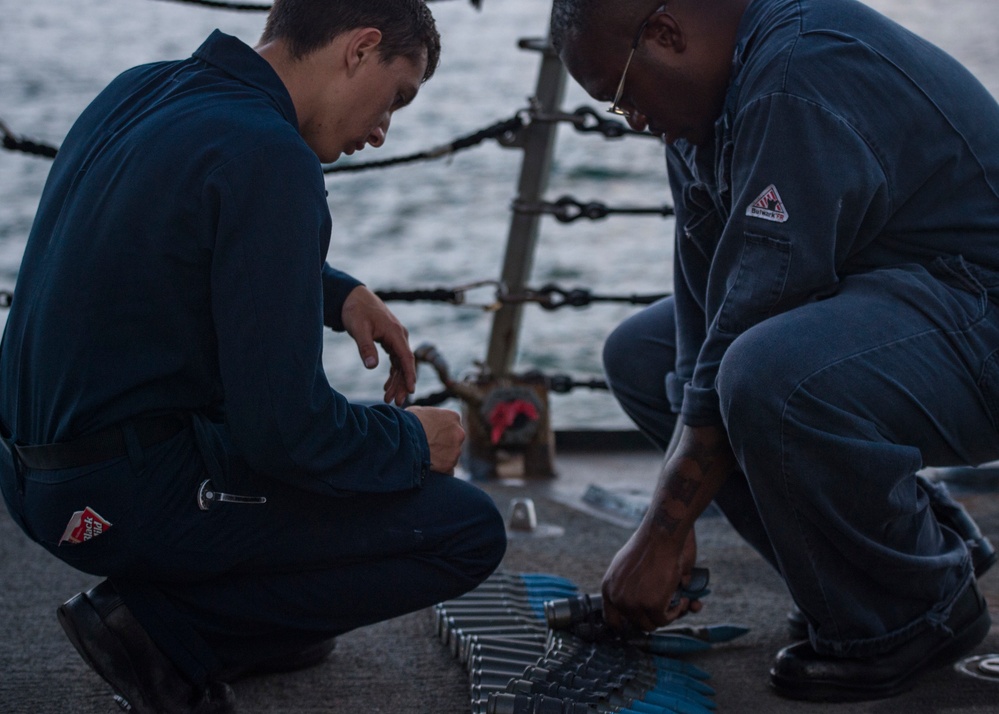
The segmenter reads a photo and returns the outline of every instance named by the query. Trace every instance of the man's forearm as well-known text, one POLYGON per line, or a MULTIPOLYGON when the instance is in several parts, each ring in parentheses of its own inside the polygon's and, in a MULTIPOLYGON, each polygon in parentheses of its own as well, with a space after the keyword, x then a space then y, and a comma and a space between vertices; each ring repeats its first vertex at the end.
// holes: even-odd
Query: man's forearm
POLYGON ((686 535, 696 519, 708 506, 728 476, 737 466, 729 445, 727 434, 719 427, 683 427, 675 453, 666 460, 647 518, 653 530, 668 538, 686 535))

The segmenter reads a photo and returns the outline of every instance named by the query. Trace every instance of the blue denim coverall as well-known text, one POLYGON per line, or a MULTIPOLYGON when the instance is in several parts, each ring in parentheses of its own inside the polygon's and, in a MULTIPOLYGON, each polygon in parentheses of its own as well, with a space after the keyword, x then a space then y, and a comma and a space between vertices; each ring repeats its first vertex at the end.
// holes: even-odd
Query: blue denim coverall
POLYGON ((497 566, 506 544, 502 520, 488 496, 466 483, 430 471, 429 447, 417 417, 393 406, 356 406, 330 387, 321 362, 323 325, 343 331, 340 315, 345 298, 359 282, 325 264, 332 229, 321 164, 299 135, 292 98, 268 63, 244 43, 216 31, 189 60, 144 65, 122 74, 84 112, 67 137, 51 170, 25 254, 0 353, 0 429, 8 443, 49 445, 122 424, 129 455, 85 467, 56 470, 16 469, 9 450, 0 450, 0 482, 8 508, 26 533, 62 560, 84 571, 109 577, 156 644, 197 684, 221 670, 272 660, 353 628, 411 611, 470 590, 497 566), (143 450, 134 437, 130 419, 164 413, 181 413, 189 425, 173 437, 143 450), (109 530, 85 543, 58 545, 71 515, 88 506, 112 524, 109 530), (198 508, 197 491, 206 478, 221 492, 268 499, 262 504, 215 503, 207 511, 198 508))
POLYGON ((677 214, 674 295, 620 325, 605 346, 605 368, 616 398, 647 435, 665 447, 677 417, 690 426, 724 425, 743 474, 731 477, 715 500, 739 532, 781 573, 811 625, 817 651, 859 657, 882 652, 943 620, 972 575, 966 546, 954 532, 939 525, 928 507, 931 485, 914 475, 924 465, 980 464, 999 455, 999 105, 955 59, 853 0, 753 0, 741 21, 727 101, 712 143, 695 147, 679 141, 668 152, 668 166, 677 214))

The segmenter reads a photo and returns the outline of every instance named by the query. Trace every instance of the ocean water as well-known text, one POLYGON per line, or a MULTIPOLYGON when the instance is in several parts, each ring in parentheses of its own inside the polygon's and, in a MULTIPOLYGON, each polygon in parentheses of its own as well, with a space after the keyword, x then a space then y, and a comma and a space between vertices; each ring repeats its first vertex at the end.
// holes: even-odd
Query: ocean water
MULTIPOLYGON (((491 141, 451 158, 381 170, 330 176, 327 181, 334 224, 329 260, 379 290, 448 287, 499 277, 522 154, 491 141)), ((188 56, 215 27, 254 44, 263 26, 263 14, 215 10, 163 0, 0 0, 0 118, 17 134, 57 145, 84 106, 120 71, 140 63, 188 56)), ((526 106, 535 86, 540 56, 517 48, 518 38, 544 36, 550 4, 539 0, 486 0, 478 13, 464 0, 433 2, 444 46, 441 68, 411 106, 395 116, 385 147, 355 155, 353 162, 386 158, 434 147, 508 117, 526 106)), ((657 293, 671 290, 671 219, 639 216, 566 224, 544 219, 529 285, 537 287, 549 282, 606 293, 657 293)), ((670 202, 661 144, 649 139, 606 140, 560 127, 548 198, 569 194, 614 205, 659 205, 670 202)), ((952 4, 924 0, 870 0, 870 4, 963 60, 995 96, 999 96, 999 4, 993 0, 958 0, 952 4)), ((600 375, 599 351, 606 334, 635 307, 600 303, 586 309, 549 312, 527 306, 516 367, 588 378, 600 375)), ((492 317, 477 308, 423 303, 392 303, 393 309, 410 330, 412 343, 433 342, 457 374, 469 373, 486 352, 492 317)), ((50 161, 0 150, 0 289, 12 288, 50 161)), ((372 373, 362 368, 351 339, 328 332, 324 361, 334 387, 354 398, 376 397, 386 374, 384 365, 372 373)), ((605 392, 578 391, 552 397, 555 427, 625 427, 628 421, 605 392)), ((568 109, 594 104, 571 80, 563 106, 568 109)), ((424 366, 416 395, 440 389, 436 375, 424 366)), ((488 290, 470 297, 490 298, 488 290)), ((0 308, 0 330, 7 312, 0 308)))

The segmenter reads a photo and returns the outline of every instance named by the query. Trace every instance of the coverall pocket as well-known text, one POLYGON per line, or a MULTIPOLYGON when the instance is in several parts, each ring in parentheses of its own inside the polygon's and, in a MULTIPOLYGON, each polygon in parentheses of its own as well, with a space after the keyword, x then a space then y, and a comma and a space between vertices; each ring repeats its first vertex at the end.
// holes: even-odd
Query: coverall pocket
POLYGON ((741 259, 734 281, 728 291, 718 316, 718 328, 722 333, 739 334, 773 315, 783 293, 787 279, 791 256, 791 244, 788 240, 765 235, 747 232, 741 259))
POLYGON ((959 300, 952 298, 954 323, 960 325, 960 329, 964 329, 981 320, 985 315, 989 301, 989 291, 976 273, 978 269, 964 260, 960 255, 946 258, 937 258, 926 269, 936 279, 960 291, 966 298, 959 300))
POLYGON ((717 212, 713 208, 704 213, 696 215, 689 220, 683 227, 683 235, 701 254, 704 258, 710 261, 717 247, 717 244, 724 226, 717 212))
POLYGON ((127 457, 98 465, 54 471, 24 469, 24 483, 23 518, 40 543, 60 559, 84 571, 101 570, 111 560, 121 533, 129 531, 134 502, 135 480, 127 457))
POLYGON ((978 382, 980 390, 987 407, 994 429, 999 433, 999 350, 995 350, 987 359, 978 382))

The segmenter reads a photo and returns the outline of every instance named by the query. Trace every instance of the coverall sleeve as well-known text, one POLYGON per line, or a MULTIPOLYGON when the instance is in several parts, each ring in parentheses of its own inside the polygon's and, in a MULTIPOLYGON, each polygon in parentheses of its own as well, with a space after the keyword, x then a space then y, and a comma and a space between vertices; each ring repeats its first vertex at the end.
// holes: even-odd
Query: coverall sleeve
POLYGON ((675 214, 674 271, 674 306, 676 322, 676 339, 677 349, 675 363, 666 375, 666 393, 675 414, 681 411, 685 387, 691 381, 699 352, 705 337, 705 318, 702 301, 696 297, 703 291, 703 279, 698 277, 708 274, 709 258, 698 250, 685 250, 689 246, 698 246, 706 243, 715 244, 723 226, 702 184, 698 182, 693 171, 684 158, 673 146, 667 150, 667 165, 675 214))
POLYGON ((418 487, 429 470, 430 454, 423 428, 414 415, 389 405, 367 406, 352 404, 329 385, 322 363, 325 263, 321 252, 330 224, 321 167, 304 145, 285 142, 259 147, 228 162, 213 172, 206 187, 206 200, 217 202, 217 226, 211 273, 211 302, 218 344, 219 366, 223 387, 225 419, 233 446, 254 469, 312 491, 336 495, 355 492, 390 492, 418 487))
POLYGON ((841 267, 879 233, 891 212, 889 186, 875 151, 844 118, 816 103, 786 94, 772 94, 750 103, 734 120, 731 146, 722 147, 721 156, 731 155, 731 210, 716 246, 703 246, 703 253, 712 255, 704 292, 706 335, 690 382, 686 387, 681 415, 684 423, 691 426, 721 425, 716 379, 725 351, 739 335, 767 318, 836 292, 841 267))
POLYGON ((331 267, 328 263, 324 263, 322 270, 323 302, 323 321, 326 326, 336 331, 341 332, 345 330, 342 320, 343 305, 351 291, 363 283, 345 272, 331 267))

